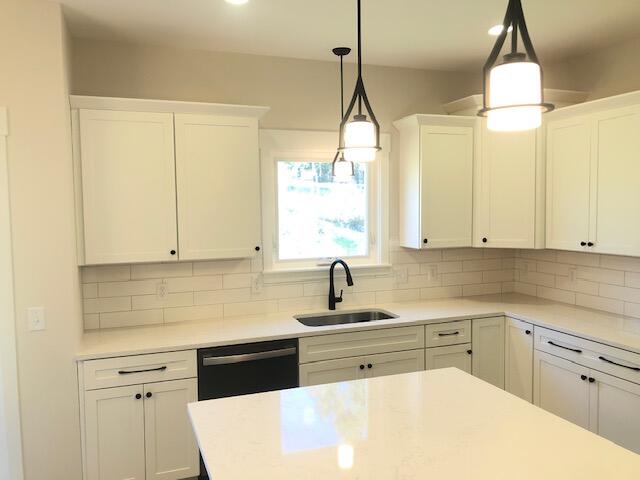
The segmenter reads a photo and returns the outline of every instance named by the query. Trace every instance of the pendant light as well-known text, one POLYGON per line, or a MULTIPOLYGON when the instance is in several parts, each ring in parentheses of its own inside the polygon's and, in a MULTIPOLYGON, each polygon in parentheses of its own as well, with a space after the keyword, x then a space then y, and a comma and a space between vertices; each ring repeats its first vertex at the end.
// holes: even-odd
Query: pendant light
POLYGON ((340 126, 340 151, 344 152, 345 160, 359 162, 371 162, 375 160, 376 152, 381 149, 380 144, 380 128, 367 96, 362 77, 361 19, 361 0, 357 0, 358 69, 358 73, 354 92, 346 113, 343 117, 340 126), (357 112, 351 120, 350 118, 357 102, 357 112), (363 103, 366 112, 370 118, 363 112, 363 103))
MULTIPOLYGON (((347 161, 344 157, 344 152, 338 148, 332 164, 332 174, 335 181, 347 181, 354 177, 354 165, 351 161, 347 161)), ((333 53, 340 58, 340 91, 341 119, 344 117, 344 91, 343 68, 343 57, 347 55, 351 52, 351 49, 347 47, 337 47, 332 50, 333 53)))
POLYGON ((554 105, 543 102, 542 70, 528 33, 520 0, 509 0, 502 30, 483 68, 483 107, 477 115, 487 117, 487 128, 496 131, 520 131, 533 129, 541 126, 541 115, 554 109, 554 105), (511 34, 511 51, 503 56, 503 63, 495 64, 509 33, 511 34), (525 52, 518 52, 518 33, 520 33, 525 52))

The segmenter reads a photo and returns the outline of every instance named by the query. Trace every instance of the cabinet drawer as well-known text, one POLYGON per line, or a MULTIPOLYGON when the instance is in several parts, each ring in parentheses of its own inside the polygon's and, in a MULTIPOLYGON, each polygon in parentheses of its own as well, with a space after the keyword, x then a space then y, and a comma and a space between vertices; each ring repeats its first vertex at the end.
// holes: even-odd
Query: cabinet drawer
POLYGON ((471 342, 471 320, 464 320, 451 322, 426 325, 425 328, 426 348, 460 344, 471 342))
POLYGON ((535 349, 552 354, 556 356, 570 360, 586 367, 606 373, 640 384, 640 354, 635 353, 548 329, 535 327, 535 349))
POLYGON ((472 372, 472 356, 471 343, 456 345, 426 349, 425 360, 425 368, 428 370, 454 367, 471 374, 472 372))
POLYGON ((195 350, 171 352, 85 361, 83 366, 85 390, 89 390, 162 381, 197 377, 197 363, 195 350))
POLYGON ((424 329, 420 326, 414 327, 405 327, 347 333, 324 335, 312 337, 301 338, 299 342, 299 360, 301 364, 316 361, 398 351, 424 348, 424 329))

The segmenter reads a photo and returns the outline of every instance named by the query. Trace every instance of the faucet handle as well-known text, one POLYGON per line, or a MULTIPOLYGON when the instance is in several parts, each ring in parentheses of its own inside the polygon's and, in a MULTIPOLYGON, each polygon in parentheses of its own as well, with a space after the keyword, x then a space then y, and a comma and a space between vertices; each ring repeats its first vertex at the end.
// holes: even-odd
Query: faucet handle
POLYGON ((336 297, 336 302, 338 303, 343 301, 343 291, 341 288, 340 293, 340 295, 336 297))

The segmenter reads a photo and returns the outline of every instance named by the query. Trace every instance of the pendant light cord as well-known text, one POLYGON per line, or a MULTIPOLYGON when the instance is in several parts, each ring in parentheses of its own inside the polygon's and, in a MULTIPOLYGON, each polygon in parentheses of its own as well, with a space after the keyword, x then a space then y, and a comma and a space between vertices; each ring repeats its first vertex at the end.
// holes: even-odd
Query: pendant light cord
POLYGON ((343 55, 341 55, 340 58, 340 80, 341 86, 340 90, 341 96, 341 115, 340 117, 341 121, 344 116, 344 90, 343 69, 343 55))
MULTIPOLYGON (((362 60, 361 37, 361 0, 357 0, 357 31, 358 39, 357 37, 358 47, 358 82, 362 81, 361 80, 362 72, 362 60)), ((358 114, 361 115, 362 113, 362 99, 360 95, 358 98, 358 114)))

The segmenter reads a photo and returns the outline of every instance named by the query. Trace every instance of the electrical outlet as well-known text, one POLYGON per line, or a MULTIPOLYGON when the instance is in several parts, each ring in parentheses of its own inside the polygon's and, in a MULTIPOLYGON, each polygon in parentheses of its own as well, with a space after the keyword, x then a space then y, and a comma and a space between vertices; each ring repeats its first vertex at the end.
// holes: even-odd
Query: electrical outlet
POLYGON ((573 284, 576 280, 577 273, 577 269, 575 268, 570 268, 569 271, 569 281, 573 284))
POLYGON ((408 283, 408 267, 404 266, 406 267, 400 267, 396 268, 396 283, 399 284, 408 283))
POLYGON ((263 288, 263 279, 262 274, 254 274, 252 280, 252 288, 251 292, 254 294, 258 294, 262 292, 263 288))
POLYGON ((45 311, 44 307, 29 307, 27 309, 28 329, 31 331, 35 331, 44 330, 46 327, 45 315, 45 311))
POLYGON ((156 284, 156 293, 157 299, 162 300, 166 299, 168 295, 168 287, 167 283, 163 281, 156 284))

